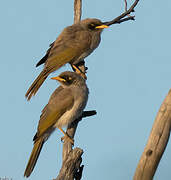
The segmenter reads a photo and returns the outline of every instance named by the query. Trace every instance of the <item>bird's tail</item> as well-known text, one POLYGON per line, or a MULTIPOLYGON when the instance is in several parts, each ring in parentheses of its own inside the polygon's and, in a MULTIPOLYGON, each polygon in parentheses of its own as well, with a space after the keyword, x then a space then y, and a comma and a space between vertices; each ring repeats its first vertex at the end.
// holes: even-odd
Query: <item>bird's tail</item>
POLYGON ((31 155, 26 168, 24 174, 24 176, 29 177, 32 172, 34 168, 40 153, 44 143, 44 138, 41 138, 37 140, 34 145, 31 155))
POLYGON ((44 69, 35 80, 27 91, 25 95, 25 96, 29 102, 29 99, 30 101, 31 97, 35 95, 38 90, 45 80, 49 74, 50 73, 47 73, 44 69))

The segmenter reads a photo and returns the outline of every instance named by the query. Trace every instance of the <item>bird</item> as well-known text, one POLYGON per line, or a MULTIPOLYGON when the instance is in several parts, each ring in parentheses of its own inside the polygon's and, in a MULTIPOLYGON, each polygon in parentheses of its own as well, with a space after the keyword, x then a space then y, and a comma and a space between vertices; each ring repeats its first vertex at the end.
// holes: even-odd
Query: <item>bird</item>
POLYGON ((37 132, 34 137, 33 139, 34 143, 34 146, 32 151, 27 165, 24 174, 25 177, 29 177, 33 170, 35 166, 43 145, 54 131, 57 128, 63 132, 66 139, 67 140, 73 140, 64 132, 63 127, 68 127, 73 121, 81 117, 84 109, 87 103, 89 91, 84 78, 75 72, 67 71, 63 72, 59 76, 51 78, 52 79, 59 81, 61 85, 53 92, 50 98, 48 103, 44 108, 42 111, 38 125, 37 132))
POLYGON ((50 46, 45 55, 36 65, 36 67, 40 66, 40 65, 44 64, 44 68, 35 80, 27 91, 25 95, 28 101, 29 99, 36 94, 38 90, 50 73, 54 72, 67 63, 69 63, 72 68, 74 64, 76 67, 80 63, 97 48, 101 40, 101 33, 103 29, 109 27, 102 22, 98 19, 94 19, 88 18, 83 20, 78 23, 72 25, 65 28, 64 29, 58 37, 50 46))

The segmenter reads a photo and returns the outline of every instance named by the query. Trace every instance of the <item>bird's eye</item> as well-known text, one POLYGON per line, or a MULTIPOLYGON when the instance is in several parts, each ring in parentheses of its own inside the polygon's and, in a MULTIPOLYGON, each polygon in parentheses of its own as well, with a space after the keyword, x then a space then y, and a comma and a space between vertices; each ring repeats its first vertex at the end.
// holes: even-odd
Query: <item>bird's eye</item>
POLYGON ((67 78, 67 82, 68 84, 72 83, 72 77, 68 76, 67 78))
POLYGON ((88 25, 88 28, 92 30, 95 29, 96 25, 93 23, 92 23, 88 25))
POLYGON ((68 76, 64 75, 64 76, 60 78, 63 78, 65 80, 65 84, 71 85, 69 84, 71 84, 73 80, 72 77, 71 77, 67 75, 68 76))

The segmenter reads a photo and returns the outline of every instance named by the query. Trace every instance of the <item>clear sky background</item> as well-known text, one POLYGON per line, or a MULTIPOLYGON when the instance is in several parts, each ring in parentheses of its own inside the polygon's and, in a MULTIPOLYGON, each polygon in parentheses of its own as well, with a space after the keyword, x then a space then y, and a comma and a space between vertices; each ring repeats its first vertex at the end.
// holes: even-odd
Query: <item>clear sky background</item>
MULTIPOLYGON (((102 180, 106 179, 129 180, 133 177, 137 164, 142 153, 158 110, 164 98, 171 87, 171 58, 170 49, 171 37, 170 13, 171 1, 145 1, 141 0, 135 9, 136 21, 129 21, 119 25, 114 25, 103 31, 101 44, 97 50, 85 60, 88 67, 88 78, 87 83, 89 87, 90 93, 88 104, 86 110, 97 109, 97 115, 83 120, 79 125, 75 138, 75 145, 84 150, 83 159, 83 163, 85 166, 83 173, 83 179, 91 180, 93 179, 102 180)), ((59 84, 49 78, 66 70, 72 70, 68 64, 56 72, 50 75, 37 94, 30 102, 27 102, 24 96, 26 91, 42 69, 42 67, 35 68, 36 64, 45 53, 49 46, 57 37, 63 28, 73 23, 73 0, 50 0, 52 1, 33 0, 27 1, 19 0, 13 1, 7 0, 1 2, 0 13, 1 20, 0 31, 0 42, 1 56, 0 65, 1 69, 0 74, 1 85, 0 96, 1 116, 0 137, 0 178, 7 177, 16 180, 24 180, 23 174, 33 146, 32 138, 36 132, 38 122, 41 111, 48 101, 49 97, 59 84)), ((60 141, 62 134, 57 129, 44 146, 41 153, 34 171, 30 177, 31 180, 47 179, 48 180, 56 177, 61 167, 62 145, 60 141)), ((108 21, 121 14, 124 9, 124 0, 83 0, 83 19, 89 17, 101 19, 103 21, 108 21)), ((166 180, 171 179, 171 145, 169 142, 166 150, 160 163, 154 179, 157 180, 166 180)))

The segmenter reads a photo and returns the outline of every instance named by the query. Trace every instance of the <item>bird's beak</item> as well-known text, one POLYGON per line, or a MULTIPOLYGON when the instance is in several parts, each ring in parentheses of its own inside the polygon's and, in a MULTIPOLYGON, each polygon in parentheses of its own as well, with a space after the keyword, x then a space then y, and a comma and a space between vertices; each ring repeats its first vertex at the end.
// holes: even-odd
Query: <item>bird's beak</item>
POLYGON ((66 80, 58 76, 57 77, 53 77, 50 79, 56 80, 60 82, 66 82, 66 80))
POLYGON ((110 27, 109 26, 102 24, 104 25, 96 26, 96 29, 102 29, 110 27))

